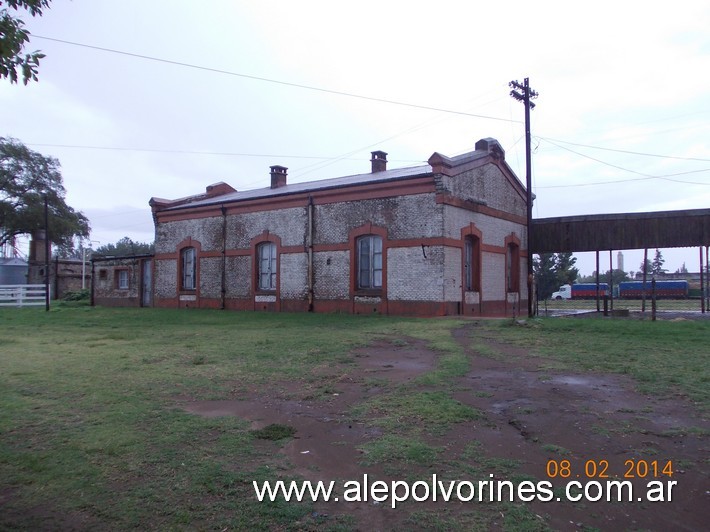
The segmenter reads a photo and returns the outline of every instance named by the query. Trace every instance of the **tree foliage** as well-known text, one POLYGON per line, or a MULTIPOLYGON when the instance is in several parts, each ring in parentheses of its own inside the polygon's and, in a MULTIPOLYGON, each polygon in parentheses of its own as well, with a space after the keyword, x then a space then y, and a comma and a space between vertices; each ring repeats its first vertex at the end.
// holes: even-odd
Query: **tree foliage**
POLYGON ((667 272, 667 269, 663 268, 665 261, 660 250, 656 249, 654 258, 651 264, 651 272, 655 275, 665 273, 667 272))
POLYGON ((577 259, 570 253, 546 253, 534 258, 533 265, 537 286, 537 294, 538 300, 548 299, 561 285, 574 283, 577 279, 579 272, 574 265, 577 259))
POLYGON ((115 244, 111 243, 103 245, 94 250, 93 255, 108 256, 127 256, 149 254, 154 253, 154 243, 149 243, 135 242, 126 236, 121 239, 117 242, 115 244))
MULTIPOLYGON (((612 284, 617 287, 620 282, 622 282, 634 280, 629 277, 628 273, 622 270, 618 269, 612 269, 611 273, 612 284)), ((596 270, 589 276, 584 276, 580 278, 580 282, 591 283, 596 283, 596 270)), ((601 273, 599 279, 600 283, 609 283, 610 273, 609 269, 605 272, 601 273)))
POLYGON ((11 240, 15 236, 32 233, 45 228, 44 209, 44 198, 47 197, 48 211, 48 240, 59 246, 71 246, 75 236, 89 237, 89 223, 86 217, 66 204, 65 199, 66 192, 63 185, 59 161, 51 157, 47 157, 31 150, 16 139, 0 137, 0 246, 11 240))
POLYGON ((651 274, 652 272, 652 264, 650 260, 646 259, 640 263, 639 270, 642 275, 645 271, 646 274, 651 274))
POLYGON ((549 298, 553 292, 557 290, 558 286, 557 277, 555 270, 555 254, 551 253, 544 253, 533 258, 533 265, 536 282, 538 300, 544 300, 549 298))
POLYGON ((0 0, 0 77, 9 78, 12 83, 17 83, 20 74, 25 85, 31 80, 37 81, 39 61, 46 56, 39 51, 28 53, 24 52, 25 45, 29 42, 29 32, 24 27, 24 22, 16 15, 20 10, 24 10, 32 16, 42 16, 44 8, 49 8, 50 0, 0 0))
POLYGON ((558 253, 556 256, 556 273, 560 285, 567 284, 573 284, 577 279, 580 271, 575 266, 577 259, 570 253, 558 253))
POLYGON ((665 261, 660 250, 656 248, 654 258, 652 261, 647 259, 640 264, 640 269, 641 273, 646 272, 646 274, 656 275, 666 273, 668 269, 662 268, 665 261))

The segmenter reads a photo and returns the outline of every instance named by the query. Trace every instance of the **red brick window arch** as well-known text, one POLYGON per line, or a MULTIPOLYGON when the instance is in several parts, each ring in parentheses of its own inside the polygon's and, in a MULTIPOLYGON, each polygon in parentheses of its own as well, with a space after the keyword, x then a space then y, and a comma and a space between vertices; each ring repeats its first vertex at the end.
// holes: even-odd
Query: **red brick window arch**
POLYGON ((373 224, 369 221, 359 227, 351 229, 349 233, 350 247, 350 267, 351 295, 386 297, 387 289, 387 260, 388 238, 387 229, 373 224))
POLYGON ((473 222, 461 229, 461 237, 463 241, 462 256, 462 286, 464 291, 473 292, 481 292, 482 263, 482 233, 473 222))
POLYGON ((480 238, 476 235, 469 235, 464 238, 464 267, 463 271, 464 281, 464 286, 466 291, 480 291, 481 268, 480 261, 480 238))

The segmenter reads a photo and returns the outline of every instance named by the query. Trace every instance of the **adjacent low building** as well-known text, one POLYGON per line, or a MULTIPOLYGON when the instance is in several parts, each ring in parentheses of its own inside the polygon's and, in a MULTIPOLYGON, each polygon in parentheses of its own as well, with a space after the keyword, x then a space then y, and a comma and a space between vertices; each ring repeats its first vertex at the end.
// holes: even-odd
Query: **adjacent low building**
POLYGON ((152 277, 153 269, 153 255, 135 255, 119 257, 95 257, 91 259, 92 305, 119 307, 152 307, 153 297, 152 277))
MULTIPOLYGON (((527 308, 527 266, 526 195, 524 187, 506 162, 504 151, 495 138, 477 141, 475 150, 452 158, 435 152, 425 165, 388 170, 386 152, 372 152, 370 173, 289 185, 286 167, 272 165, 270 187, 240 192, 225 183, 210 184, 202 194, 175 200, 152 198, 150 202, 155 222, 155 251, 151 287, 154 306, 247 310, 370 313, 429 316, 456 315, 500 316, 517 314, 527 308)), ((115 275, 123 266, 111 264, 113 280, 103 280, 114 290, 116 279, 140 270, 144 276, 147 256, 141 266, 125 265, 129 273, 115 275)), ((94 262, 101 284, 101 269, 109 264, 94 262)), ((96 303, 100 303, 100 283, 95 285, 96 303)))

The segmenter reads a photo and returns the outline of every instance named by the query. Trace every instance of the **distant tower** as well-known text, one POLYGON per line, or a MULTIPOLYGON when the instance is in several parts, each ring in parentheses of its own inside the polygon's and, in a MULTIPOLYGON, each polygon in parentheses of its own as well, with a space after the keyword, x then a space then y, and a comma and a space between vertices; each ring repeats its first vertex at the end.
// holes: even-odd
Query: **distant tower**
POLYGON ((620 250, 617 254, 617 269, 621 271, 625 271, 624 268, 624 259, 623 254, 620 250))

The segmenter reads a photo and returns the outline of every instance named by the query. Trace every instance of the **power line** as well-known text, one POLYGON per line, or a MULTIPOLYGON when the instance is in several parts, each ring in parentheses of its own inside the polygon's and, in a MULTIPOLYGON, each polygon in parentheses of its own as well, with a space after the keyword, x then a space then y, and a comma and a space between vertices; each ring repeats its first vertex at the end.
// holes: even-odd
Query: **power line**
POLYGON ((675 179, 671 179, 671 177, 696 173, 700 173, 710 171, 710 168, 657 176, 631 170, 575 151, 557 144, 549 139, 541 138, 561 149, 568 151, 577 155, 614 168, 642 176, 638 178, 615 180, 600 182, 563 185, 555 185, 539 186, 536 188, 570 188, 586 186, 593 186, 635 181, 642 181, 658 179, 684 184, 701 185, 710 186, 710 183, 694 182, 675 179))
MULTIPOLYGON (((27 143, 28 146, 79 149, 117 151, 125 151, 155 153, 165 153, 195 155, 223 156, 246 157, 273 158, 304 159, 311 159, 328 161, 333 160, 339 160, 342 158, 336 157, 310 156, 298 155, 259 154, 251 153, 229 152, 194 151, 186 150, 160 149, 121 147, 80 145, 41 143, 27 143)), ((398 162, 421 162, 418 160, 395 160, 398 162)), ((362 160, 359 158, 353 158, 349 160, 362 160)))
POLYGON ((552 139, 540 136, 536 136, 537 138, 549 141, 554 144, 554 142, 575 146, 584 147, 592 149, 635 155, 652 157, 670 159, 690 161, 710 162, 710 159, 687 157, 683 157, 664 155, 639 152, 589 145, 560 140, 558 139, 552 139))
POLYGON ((325 93, 394 105, 471 117, 506 122, 520 122, 504 118, 496 117, 416 104, 340 91, 268 78, 240 73, 171 60, 86 44, 69 41, 33 34, 33 37, 46 40, 121 55, 178 66, 254 80, 325 93))

